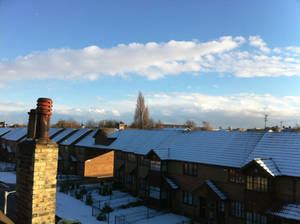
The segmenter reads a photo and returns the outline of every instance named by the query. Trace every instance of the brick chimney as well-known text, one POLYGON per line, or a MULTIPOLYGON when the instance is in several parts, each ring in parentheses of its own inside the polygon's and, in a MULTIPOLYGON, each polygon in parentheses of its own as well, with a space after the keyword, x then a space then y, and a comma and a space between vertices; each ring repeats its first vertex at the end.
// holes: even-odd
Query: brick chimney
POLYGON ((17 153, 17 184, 16 188, 17 192, 17 223, 22 224, 55 224, 56 194, 56 181, 58 152, 58 147, 56 143, 52 142, 49 138, 50 119, 52 112, 52 100, 48 98, 39 98, 37 102, 37 109, 32 109, 29 113, 28 131, 27 136, 28 138, 19 145, 17 153))

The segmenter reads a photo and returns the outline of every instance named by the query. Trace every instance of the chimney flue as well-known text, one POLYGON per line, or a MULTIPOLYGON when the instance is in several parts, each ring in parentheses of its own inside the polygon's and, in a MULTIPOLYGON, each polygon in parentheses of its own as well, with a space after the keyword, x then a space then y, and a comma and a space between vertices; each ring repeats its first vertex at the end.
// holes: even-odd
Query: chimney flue
POLYGON ((29 113, 28 111, 29 116, 28 125, 27 134, 27 138, 32 138, 33 140, 36 136, 36 128, 37 118, 36 109, 31 109, 29 113))
POLYGON ((40 140, 48 140, 49 138, 50 118, 52 114, 52 100, 49 98, 39 98, 37 101, 37 123, 36 138, 38 138, 40 140))

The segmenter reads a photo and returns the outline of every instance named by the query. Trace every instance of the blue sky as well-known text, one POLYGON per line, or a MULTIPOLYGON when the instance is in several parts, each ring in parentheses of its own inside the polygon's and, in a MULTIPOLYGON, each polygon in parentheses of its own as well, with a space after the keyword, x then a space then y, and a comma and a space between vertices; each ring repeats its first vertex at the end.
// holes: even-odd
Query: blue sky
POLYGON ((199 124, 204 120, 209 121, 213 126, 256 127, 263 127, 263 114, 268 112, 271 126, 283 121, 287 125, 294 125, 300 122, 300 0, 278 1, 173 1, 96 1, 62 0, 42 1, 0 0, 0 103, 0 115, 9 122, 26 122, 26 111, 33 107, 37 98, 41 96, 50 97, 54 100, 55 112, 54 120, 71 117, 79 121, 109 119, 123 120, 129 124, 132 120, 136 97, 139 90, 144 93, 152 118, 166 122, 182 123, 187 119, 192 119, 199 124))

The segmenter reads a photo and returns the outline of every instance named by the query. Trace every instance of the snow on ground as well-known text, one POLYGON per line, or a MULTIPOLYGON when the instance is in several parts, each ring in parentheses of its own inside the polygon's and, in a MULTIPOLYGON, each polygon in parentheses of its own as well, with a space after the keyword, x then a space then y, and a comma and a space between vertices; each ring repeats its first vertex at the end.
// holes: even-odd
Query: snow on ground
POLYGON ((16 184, 16 173, 14 172, 0 172, 0 181, 5 183, 12 184, 16 184))
POLYGON ((157 216, 156 216, 152 218, 139 221, 138 224, 172 224, 178 223, 184 221, 189 221, 189 218, 170 213, 169 213, 161 215, 157 216))
MULTIPOLYGON (((170 213, 163 214, 163 213, 148 208, 144 206, 140 206, 123 209, 117 208, 121 205, 125 205, 129 202, 136 201, 137 199, 126 193, 118 191, 113 191, 113 195, 110 201, 110 206, 115 209, 110 215, 110 223, 115 224, 115 216, 120 216, 124 215, 126 218, 126 222, 130 223, 141 224, 162 224, 160 223, 168 224, 172 224, 181 222, 189 220, 188 218, 170 213), (147 219, 147 214, 149 214, 151 218, 147 219)), ((103 224, 108 222, 106 221, 99 222, 96 217, 92 216, 92 208, 88 206, 82 201, 78 200, 71 196, 57 191, 56 208, 56 213, 59 217, 64 218, 71 220, 78 220, 84 224, 103 224)), ((102 196, 93 191, 92 196, 93 200, 99 200, 107 202, 106 199, 110 199, 110 196, 102 196)))
POLYGON ((92 208, 89 206, 85 205, 85 203, 70 196, 66 194, 57 191, 56 196, 56 215, 60 217, 65 218, 69 220, 78 220, 82 222, 83 224, 87 223, 88 224, 98 223, 99 224, 99 223, 100 222, 95 219, 97 218, 92 216, 92 208))

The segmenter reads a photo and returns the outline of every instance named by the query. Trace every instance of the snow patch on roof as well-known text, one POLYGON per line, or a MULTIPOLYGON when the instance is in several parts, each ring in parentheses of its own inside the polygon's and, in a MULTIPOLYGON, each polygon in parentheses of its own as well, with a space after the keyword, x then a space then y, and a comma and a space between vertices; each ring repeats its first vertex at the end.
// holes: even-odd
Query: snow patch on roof
POLYGON ((10 128, 0 128, 0 136, 5 134, 11 130, 10 128))
POLYGON ((57 133, 63 129, 61 128, 50 128, 49 130, 49 134, 50 138, 57 133))
POLYGON ((75 133, 66 139, 62 142, 59 144, 67 146, 72 144, 77 140, 83 136, 85 134, 91 130, 89 129, 81 128, 83 129, 78 129, 75 133))
POLYGON ((68 135, 74 131, 76 130, 73 128, 68 128, 64 130, 53 138, 51 140, 57 143, 58 142, 60 141, 68 135))
POLYGON ((2 137, 3 139, 13 141, 18 141, 25 137, 27 134, 27 128, 14 128, 16 129, 11 129, 13 130, 9 132, 3 136, 2 137))
POLYGON ((270 174, 273 176, 279 176, 281 174, 275 163, 272 159, 255 159, 255 162, 258 164, 270 174))

